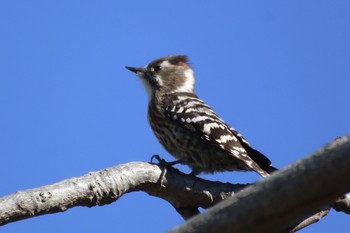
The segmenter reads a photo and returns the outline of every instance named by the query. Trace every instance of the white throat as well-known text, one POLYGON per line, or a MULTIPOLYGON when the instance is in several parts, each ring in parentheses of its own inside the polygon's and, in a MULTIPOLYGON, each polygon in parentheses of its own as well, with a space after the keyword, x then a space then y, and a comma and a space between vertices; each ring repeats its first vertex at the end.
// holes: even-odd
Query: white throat
POLYGON ((152 87, 150 85, 144 78, 140 78, 143 85, 146 91, 148 97, 148 101, 151 101, 153 93, 152 87))

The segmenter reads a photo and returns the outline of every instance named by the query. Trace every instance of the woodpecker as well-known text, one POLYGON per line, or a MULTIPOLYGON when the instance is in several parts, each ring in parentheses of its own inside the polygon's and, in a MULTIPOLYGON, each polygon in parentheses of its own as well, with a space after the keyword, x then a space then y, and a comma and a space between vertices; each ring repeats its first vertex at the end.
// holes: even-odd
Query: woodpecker
POLYGON ((272 167, 269 159, 257 150, 250 146, 247 140, 233 128, 227 124, 202 100, 195 95, 194 86, 195 82, 194 73, 189 64, 187 56, 181 55, 174 55, 160 58, 153 61, 144 67, 138 68, 126 66, 127 69, 135 73, 141 80, 146 90, 148 97, 148 121, 157 139, 164 148, 181 163, 189 166, 192 170, 192 174, 221 172, 224 171, 254 171, 264 177, 268 176, 277 169, 272 167))

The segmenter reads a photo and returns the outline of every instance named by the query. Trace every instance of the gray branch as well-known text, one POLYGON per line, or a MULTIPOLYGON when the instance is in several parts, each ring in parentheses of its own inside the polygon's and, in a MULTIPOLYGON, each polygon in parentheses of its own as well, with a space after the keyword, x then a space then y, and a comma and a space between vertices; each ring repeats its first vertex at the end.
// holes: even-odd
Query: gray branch
POLYGON ((332 204, 338 208, 342 208, 345 213, 349 208, 348 202, 346 202, 347 194, 340 198, 336 199, 349 191, 350 191, 350 136, 339 138, 327 146, 302 160, 251 186, 246 188, 234 196, 226 200, 219 203, 204 213, 188 220, 186 223, 170 231, 171 233, 198 232, 271 232, 291 232, 303 220, 319 211, 327 211, 332 204), (338 205, 334 204, 334 200, 337 200, 338 205))
POLYGON ((177 228, 171 232, 188 232, 190 228, 194 232, 247 232, 254 226, 253 232, 273 232, 296 231, 322 218, 331 207, 349 214, 349 197, 343 194, 350 190, 349 173, 350 143, 349 136, 340 139, 309 157, 253 185, 245 185, 213 182, 182 173, 174 168, 162 169, 159 165, 142 162, 133 162, 90 173, 81 177, 72 178, 50 185, 29 190, 19 191, 0 199, 0 225, 40 215, 64 211, 75 206, 85 206, 89 207, 108 204, 115 201, 126 193, 136 191, 143 191, 149 194, 167 200, 186 220, 199 213, 198 208, 206 208, 216 205, 206 212, 191 219, 184 225, 177 228), (226 223, 233 223, 234 228, 226 223))
POLYGON ((159 197, 167 201, 174 206, 177 211, 186 219, 198 212, 198 207, 207 208, 235 193, 247 186, 208 181, 197 177, 185 174, 173 168, 162 169, 159 165, 143 162, 132 162, 90 173, 81 177, 70 178, 54 184, 28 190, 18 191, 0 199, 0 225, 4 225, 8 223, 28 218, 45 214, 61 212, 76 206, 85 206, 89 207, 108 204, 114 202, 124 194, 135 191, 143 191, 151 195, 159 197))

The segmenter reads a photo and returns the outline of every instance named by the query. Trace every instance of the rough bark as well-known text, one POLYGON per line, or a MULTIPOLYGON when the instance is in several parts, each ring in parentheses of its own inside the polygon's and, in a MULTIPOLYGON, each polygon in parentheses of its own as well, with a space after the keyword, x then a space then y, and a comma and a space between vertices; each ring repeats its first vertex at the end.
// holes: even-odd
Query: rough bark
POLYGON ((327 210, 336 199, 343 194, 350 191, 350 136, 337 139, 337 140, 302 160, 249 187, 246 188, 234 196, 226 200, 219 203, 204 213, 190 219, 182 225, 170 231, 171 233, 198 232, 271 232, 289 232, 304 219, 318 211, 327 210))
POLYGON ((172 232, 279 232, 296 231, 322 218, 328 211, 332 207, 338 211, 350 213, 349 194, 343 194, 350 190, 350 136, 341 138, 310 156, 279 172, 268 178, 262 180, 253 185, 232 184, 208 181, 200 178, 182 173, 174 168, 163 169, 160 165, 142 162, 133 162, 90 173, 81 177, 72 178, 53 184, 29 190, 19 191, 0 199, 0 225, 40 215, 64 211, 75 206, 91 206, 109 204, 128 192, 143 191, 151 195, 159 197, 169 202, 186 219, 190 219, 185 224, 171 231, 172 232), (198 212, 199 206, 204 209, 216 205, 204 213, 194 217, 198 212))
POLYGON ((247 186, 208 181, 200 178, 182 173, 174 168, 161 169, 160 165, 143 162, 131 162, 126 164, 120 165, 95 172, 91 172, 83 176, 79 177, 70 178, 54 184, 28 190, 18 191, 0 199, 0 225, 40 215, 65 211, 70 208, 77 206, 85 206, 89 207, 108 204, 115 201, 123 195, 129 192, 138 191, 143 191, 151 195, 159 197, 169 202, 185 219, 191 217, 194 213, 198 213, 197 208, 206 208, 232 195, 247 186))

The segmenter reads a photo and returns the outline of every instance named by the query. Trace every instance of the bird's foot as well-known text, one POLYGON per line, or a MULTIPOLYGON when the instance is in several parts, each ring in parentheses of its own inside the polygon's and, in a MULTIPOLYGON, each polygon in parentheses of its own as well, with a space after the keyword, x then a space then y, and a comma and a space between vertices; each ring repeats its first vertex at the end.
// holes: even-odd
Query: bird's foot
POLYGON ((160 157, 159 155, 153 155, 150 161, 152 164, 154 159, 158 161, 158 165, 160 166, 161 170, 161 174, 159 178, 158 183, 160 184, 160 188, 163 187, 165 187, 165 184, 163 184, 163 180, 168 170, 168 168, 172 168, 173 165, 180 163, 180 161, 179 160, 171 162, 168 162, 160 157))
POLYGON ((160 157, 159 155, 153 155, 151 158, 150 162, 151 162, 152 164, 154 159, 158 161, 158 164, 165 168, 172 167, 172 166, 181 162, 180 160, 172 161, 173 162, 168 162, 160 157))

